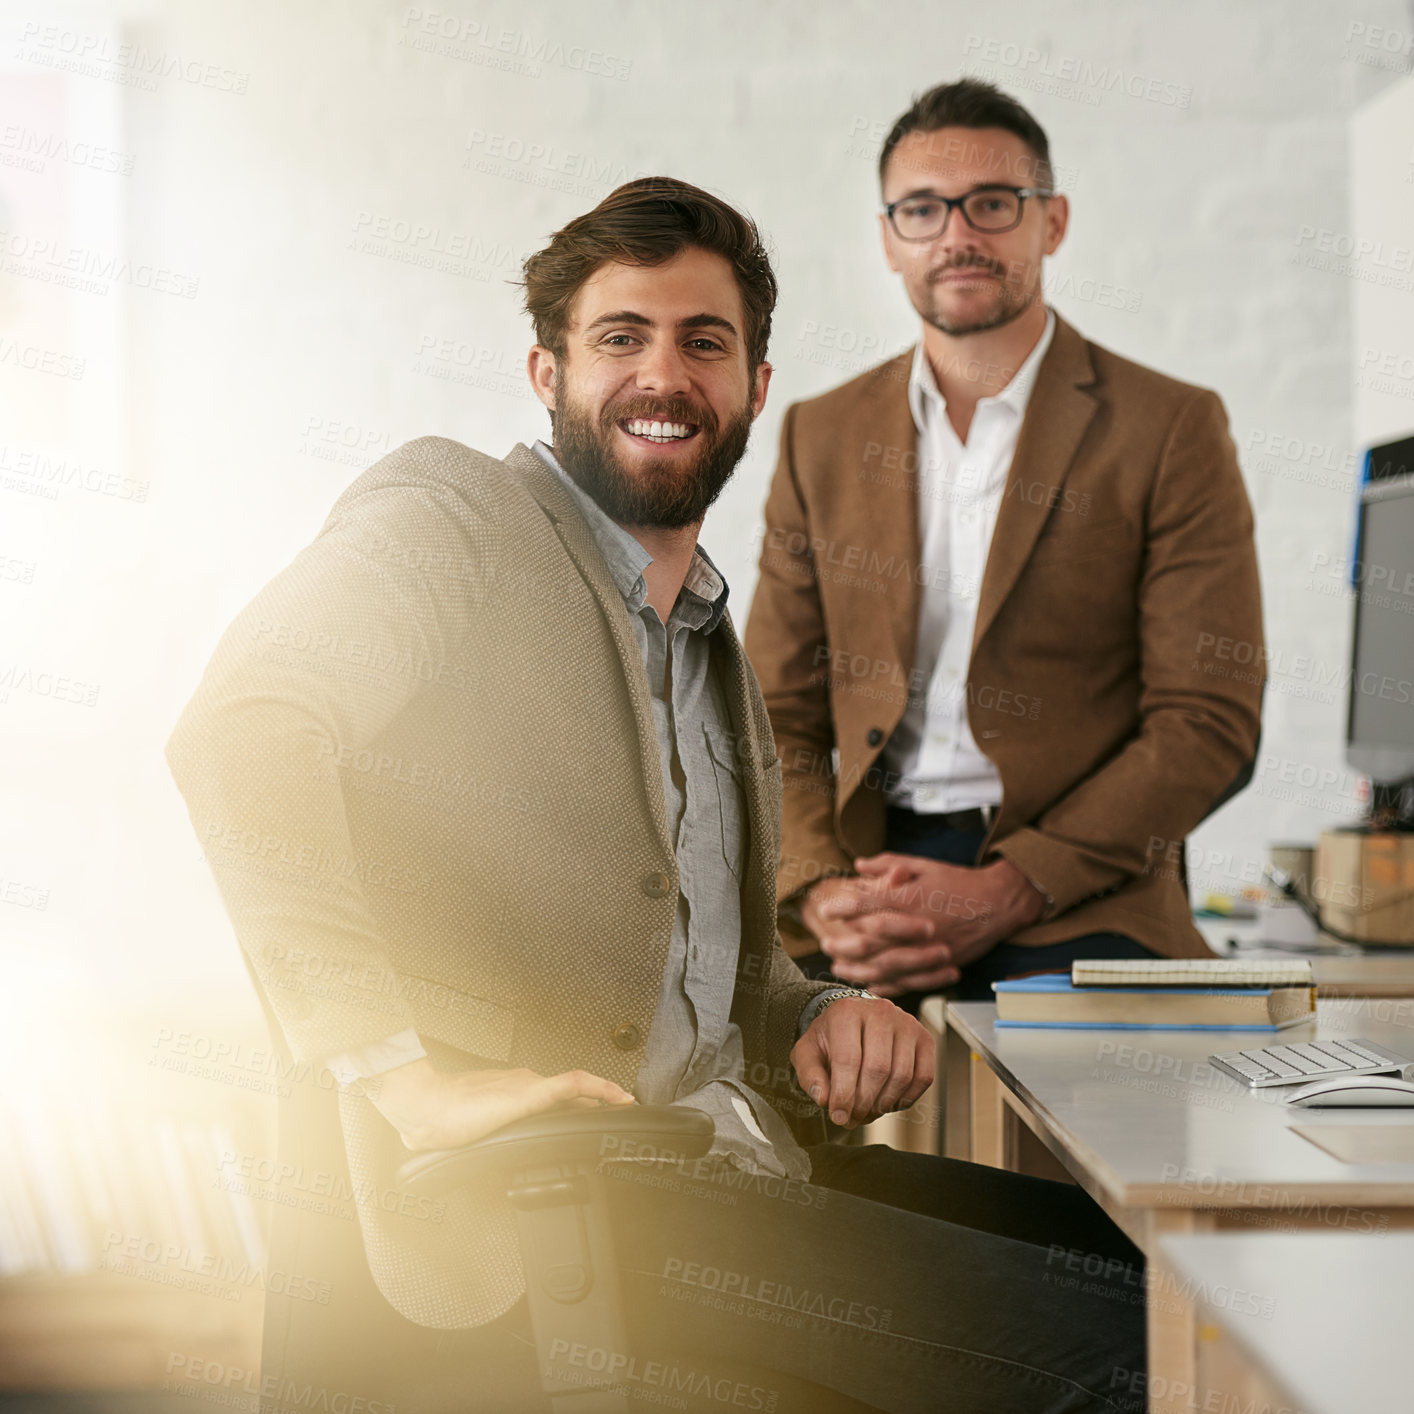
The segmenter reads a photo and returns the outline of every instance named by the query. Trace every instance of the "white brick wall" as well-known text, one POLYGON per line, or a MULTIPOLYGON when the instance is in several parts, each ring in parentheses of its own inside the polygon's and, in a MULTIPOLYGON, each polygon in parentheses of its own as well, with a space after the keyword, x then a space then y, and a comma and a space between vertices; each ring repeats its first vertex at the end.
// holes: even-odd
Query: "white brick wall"
MULTIPOLYGON (((1056 306, 1093 339, 1224 395, 1257 511, 1272 654, 1287 670, 1269 696, 1260 784, 1199 831, 1199 886, 1224 889, 1255 869, 1271 839, 1305 838, 1355 808, 1342 764, 1343 693, 1312 691, 1302 658, 1339 670, 1347 652, 1348 601, 1323 590, 1315 567, 1346 548, 1351 518, 1353 302, 1371 291, 1299 263, 1304 231, 1350 227, 1351 112, 1395 81, 1410 59, 1368 36, 1414 30, 1398 0, 1167 4, 831 0, 724 1, 707 7, 453 0, 441 9, 376 0, 244 0, 238 7, 156 1, 82 12, 6 5, 3 26, 13 49, 36 16, 80 36, 111 26, 188 66, 150 91, 98 77, 76 80, 90 92, 121 93, 122 145, 137 158, 118 198, 128 250, 200 277, 193 300, 128 290, 119 297, 125 418, 108 463, 152 482, 148 505, 80 528, 105 507, 17 503, 12 553, 40 565, 19 615, 34 615, 48 656, 105 685, 101 704, 83 717, 20 703, 46 768, 26 775, 16 804, 49 801, 39 832, 8 823, 0 843, 53 892, 48 914, 21 917, 23 936, 71 951, 80 968, 123 982, 135 951, 165 967, 166 980, 235 975, 225 925, 157 752, 221 629, 241 603, 311 536, 340 490, 378 451, 431 431, 498 452, 547 428, 521 377, 530 335, 512 285, 519 256, 626 177, 665 170, 716 189, 751 212, 771 235, 783 288, 772 352, 777 375, 748 459, 710 519, 703 538, 730 575, 739 623, 750 600, 762 504, 783 409, 911 341, 915 321, 876 248, 874 162, 878 139, 914 91, 964 71, 983 72, 1027 102, 1048 130, 1075 215, 1053 273, 1056 306), (200 78, 206 67, 246 77, 244 94, 200 78), (1283 798, 1298 779, 1325 770, 1334 783, 1283 798), (74 900, 95 879, 107 903, 87 912, 74 900)), ((1404 80, 1406 143, 1386 159, 1391 183, 1404 180, 1410 112, 1404 80)), ((1383 432, 1414 423, 1414 401, 1382 418, 1383 432)), ((67 190, 83 202, 97 177, 75 171, 67 190)), ((83 295, 65 337, 84 338, 83 295)), ((1407 345, 1408 320, 1377 335, 1407 345)), ((19 405, 31 384, 0 384, 19 405)))

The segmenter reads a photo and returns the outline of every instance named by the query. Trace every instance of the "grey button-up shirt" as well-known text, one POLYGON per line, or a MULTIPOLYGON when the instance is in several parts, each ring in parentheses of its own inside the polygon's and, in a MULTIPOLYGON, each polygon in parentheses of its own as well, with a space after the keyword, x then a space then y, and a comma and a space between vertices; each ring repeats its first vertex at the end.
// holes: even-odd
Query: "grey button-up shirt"
POLYGON ((713 1150, 746 1169, 799 1178, 809 1177, 809 1161, 775 1110, 746 1084, 742 1037, 730 1017, 740 942, 741 884, 748 841, 747 812, 734 755, 727 703, 708 641, 725 612, 728 586, 699 547, 666 625, 646 599, 644 571, 653 559, 638 541, 614 521, 560 469, 551 449, 536 442, 535 450, 559 476, 574 498, 630 614, 650 689, 669 827, 673 840, 680 884, 676 914, 659 997, 635 1085, 636 1098, 645 1103, 683 1103, 711 1114, 718 1132, 713 1150))

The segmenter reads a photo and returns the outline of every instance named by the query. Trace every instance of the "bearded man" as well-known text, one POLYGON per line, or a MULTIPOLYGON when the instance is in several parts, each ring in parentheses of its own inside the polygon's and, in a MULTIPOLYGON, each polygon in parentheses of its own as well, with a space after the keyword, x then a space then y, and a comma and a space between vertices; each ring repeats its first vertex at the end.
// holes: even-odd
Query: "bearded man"
POLYGON ((279 1167, 357 1195, 358 1227, 309 1206, 278 1208, 270 1264, 315 1281, 326 1302, 272 1294, 267 1305, 266 1374, 419 1410, 512 1407, 489 1393, 495 1369, 533 1360, 520 1263, 503 1191, 458 1194, 436 1215, 398 1196, 394 1174, 410 1150, 468 1145, 514 1120, 558 1107, 641 1102, 698 1108, 716 1127, 712 1152, 694 1184, 608 1183, 631 1340, 659 1370, 725 1351, 767 1373, 768 1408, 925 1410, 946 1403, 971 1410, 1109 1409, 1112 1372, 1143 1367, 1142 1314, 1131 1301, 1137 1253, 1079 1189, 879 1148, 809 1143, 809 1114, 851 1127, 913 1102, 932 1081, 932 1041, 906 1012, 856 989, 808 981, 784 953, 774 923, 782 770, 763 704, 726 610, 727 586, 696 538, 705 512, 740 458, 770 382, 766 351, 777 286, 755 225, 717 198, 679 181, 651 178, 618 189, 525 263, 526 301, 537 331, 528 377, 552 417, 553 445, 516 446, 504 461, 433 436, 406 444, 352 482, 315 541, 257 597, 226 634, 168 752, 275 1028, 294 1056, 339 1079, 339 1092, 303 1086, 284 1107, 279 1167), (813 1292, 809 1318, 760 1319, 766 1307, 702 1297, 685 1272, 750 1272, 753 1292, 813 1292), (1110 1278, 1073 1293, 1054 1280, 1055 1251, 1103 1253, 1110 1278))

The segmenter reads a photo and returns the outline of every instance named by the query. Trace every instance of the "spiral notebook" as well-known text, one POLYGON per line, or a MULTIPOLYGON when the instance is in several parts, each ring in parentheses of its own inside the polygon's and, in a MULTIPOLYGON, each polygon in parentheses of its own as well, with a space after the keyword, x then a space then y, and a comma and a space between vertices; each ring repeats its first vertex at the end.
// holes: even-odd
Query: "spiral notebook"
POLYGON ((1128 987, 1264 987, 1313 986, 1314 980, 1309 961, 1303 959, 1255 960, 1210 958, 1196 959, 1153 959, 1078 960, 1072 964, 1070 980, 1075 987, 1123 986, 1128 987))

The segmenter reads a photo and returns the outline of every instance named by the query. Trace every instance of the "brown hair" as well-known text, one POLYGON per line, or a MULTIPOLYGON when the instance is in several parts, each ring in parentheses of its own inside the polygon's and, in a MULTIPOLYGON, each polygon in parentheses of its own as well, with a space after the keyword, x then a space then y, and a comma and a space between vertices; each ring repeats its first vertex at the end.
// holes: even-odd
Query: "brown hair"
POLYGON ((765 359, 778 285, 756 223, 715 196, 686 182, 666 177, 648 177, 619 186, 594 208, 556 231, 547 246, 524 260, 525 307, 532 318, 538 343, 562 357, 570 307, 583 284, 606 261, 653 267, 694 246, 722 256, 732 266, 743 304, 744 334, 751 371, 765 359))
POLYGON ((1015 134, 1025 142, 1035 159, 1036 183, 1051 188, 1054 179, 1047 134, 1024 106, 995 86, 974 78, 965 78, 956 82, 936 86, 915 98, 910 108, 896 121, 880 150, 878 172, 882 183, 890 155, 901 139, 913 131, 930 132, 953 126, 975 129, 996 128, 1015 134))

